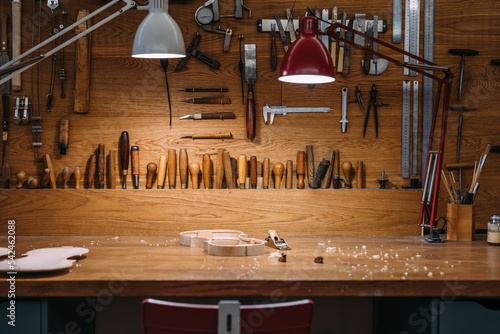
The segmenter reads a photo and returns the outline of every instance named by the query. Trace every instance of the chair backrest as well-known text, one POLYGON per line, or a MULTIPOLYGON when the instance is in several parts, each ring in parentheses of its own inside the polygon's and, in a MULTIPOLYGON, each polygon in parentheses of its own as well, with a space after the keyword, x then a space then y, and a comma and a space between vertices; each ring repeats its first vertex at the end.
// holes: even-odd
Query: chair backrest
MULTIPOLYGON (((142 312, 143 334, 217 334, 218 305, 211 305, 179 303, 149 299, 145 299, 142 304, 142 312)), ((244 305, 240 305, 240 334, 246 334, 307 334, 311 333, 311 326, 313 310, 313 301, 307 300, 279 303, 244 305)))

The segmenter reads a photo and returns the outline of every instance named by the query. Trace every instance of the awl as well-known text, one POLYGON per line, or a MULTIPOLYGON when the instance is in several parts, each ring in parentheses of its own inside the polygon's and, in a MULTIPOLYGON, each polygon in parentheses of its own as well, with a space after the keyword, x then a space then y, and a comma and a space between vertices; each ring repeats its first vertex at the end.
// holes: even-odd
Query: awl
POLYGON ((269 106, 267 102, 266 102, 263 108, 263 114, 265 123, 268 124, 268 114, 270 114, 270 120, 269 124, 273 124, 275 114, 285 115, 288 113, 300 113, 323 112, 329 112, 331 109, 328 107, 300 107, 294 108, 283 106, 269 106))

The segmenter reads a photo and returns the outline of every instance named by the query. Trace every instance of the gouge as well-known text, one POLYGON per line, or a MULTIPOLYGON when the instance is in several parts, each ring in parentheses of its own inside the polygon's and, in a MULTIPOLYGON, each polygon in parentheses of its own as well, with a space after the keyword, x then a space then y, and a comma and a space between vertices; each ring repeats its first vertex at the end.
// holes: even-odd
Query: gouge
MULTIPOLYGON (((88 182, 87 188, 90 189, 94 188, 94 181, 96 169, 96 157, 95 155, 91 155, 89 159, 88 166, 87 178, 88 182)), ((52 168, 51 171, 52 173, 52 168)))
POLYGON ((284 170, 284 165, 281 163, 276 163, 273 167, 273 171, 275 179, 275 189, 280 189, 280 188, 282 177, 284 170))
POLYGON ((304 179, 305 175, 305 152, 303 151, 298 151, 297 154, 297 188, 300 189, 304 189, 305 187, 305 183, 304 179))
POLYGON ((68 183, 70 178, 71 174, 69 167, 64 167, 62 173, 63 183, 63 187, 64 189, 68 189, 69 187, 68 183))
POLYGON ((268 158, 264 158, 263 162, 262 171, 263 177, 262 181, 262 185, 263 189, 268 189, 269 187, 269 183, 270 165, 270 159, 268 158))
POLYGON ((188 164, 189 166, 187 150, 188 149, 182 148, 179 153, 179 171, 180 177, 181 189, 187 189, 188 177, 188 164))
POLYGON ((33 189, 37 188, 39 183, 38 179, 35 178, 30 176, 31 177, 28 177, 27 181, 26 181, 28 189, 33 189))
POLYGON ((26 173, 24 171, 20 170, 16 172, 16 179, 17 181, 16 188, 19 189, 23 188, 23 183, 26 178, 26 173))
POLYGON ((292 160, 288 160, 286 166, 286 180, 285 187, 286 189, 290 189, 292 188, 293 180, 293 162, 292 160))
POLYGON ((222 189, 222 185, 224 177, 224 171, 223 154, 225 150, 224 148, 219 148, 217 153, 216 170, 215 189, 222 189))
POLYGON ((235 119, 236 117, 234 113, 232 112, 222 112, 220 113, 201 113, 188 115, 180 117, 179 119, 190 119, 197 120, 216 119, 221 119, 219 120, 228 119, 235 119))
POLYGON ((169 189, 175 189, 176 181, 176 180, 177 158, 175 149, 169 149, 168 152, 168 167, 167 165, 168 175, 169 189))
POLYGON ((157 189, 163 189, 166 176, 167 162, 167 156, 163 155, 159 157, 161 158, 160 159, 158 168, 157 185, 157 189))
POLYGON ((68 149, 69 145, 69 120, 62 119, 59 123, 59 136, 58 149, 60 150, 60 154, 62 155, 66 155, 66 150, 68 149))
POLYGON ((50 178, 51 189, 56 189, 57 187, 55 174, 54 169, 54 167, 52 163, 51 158, 49 154, 45 154, 43 157, 45 168, 47 168, 51 171, 49 172, 50 178))
POLYGON ((255 156, 251 156, 250 159, 250 184, 252 189, 256 189, 257 187, 257 157, 255 156))
POLYGON ((343 172, 344 172, 345 182, 345 187, 347 188, 351 188, 351 178, 352 164, 349 162, 344 162, 342 166, 343 172))
POLYGON ((190 164, 189 165, 189 171, 191 175, 192 185, 193 189, 198 189, 199 187, 199 183, 198 178, 200 170, 200 165, 197 163, 192 163, 190 164))
POLYGON ((108 161, 108 180, 109 188, 111 189, 115 189, 116 187, 116 154, 115 150, 111 149, 109 150, 108 161))
POLYGON ((103 143, 99 143, 98 145, 97 158, 97 173, 98 189, 104 189, 105 185, 105 179, 104 181, 105 171, 105 147, 103 143))
POLYGON ((129 165, 129 158, 130 160, 129 153, 129 136, 127 131, 123 131, 121 134, 120 141, 120 166, 121 164, 123 178, 122 189, 126 189, 127 181, 127 177, 129 165))
POLYGON ((223 152, 223 160, 224 172, 226 183, 228 189, 232 189, 236 187, 233 183, 233 179, 231 161, 229 152, 225 149, 223 152))
POLYGON ((76 167, 73 173, 73 174, 75 181, 75 189, 80 189, 81 170, 79 167, 76 167))
POLYGON ((147 166, 147 178, 146 189, 152 189, 155 175, 157 170, 157 166, 156 163, 150 162, 147 166))
POLYGON ((209 154, 204 154, 203 157, 203 176, 204 188, 207 189, 211 188, 212 172, 212 162, 209 154))
POLYGON ((139 180, 140 170, 139 165, 140 167, 139 158, 139 147, 137 146, 132 146, 131 149, 132 172, 133 182, 133 188, 135 189, 139 189, 139 180))
POLYGON ((245 189, 246 180, 247 174, 247 160, 246 155, 243 154, 239 156, 238 163, 238 181, 240 189, 245 189))

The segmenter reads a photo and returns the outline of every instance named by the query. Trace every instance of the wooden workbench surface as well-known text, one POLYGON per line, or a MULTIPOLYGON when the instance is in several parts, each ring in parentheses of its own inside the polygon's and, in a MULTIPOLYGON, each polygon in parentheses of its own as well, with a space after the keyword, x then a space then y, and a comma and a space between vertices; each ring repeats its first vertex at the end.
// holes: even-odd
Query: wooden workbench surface
MULTIPOLYGON (((484 239, 471 242, 448 241, 443 244, 426 244, 421 237, 287 237, 282 235, 293 249, 287 252, 287 263, 278 262, 277 251, 266 246, 266 254, 253 257, 218 257, 209 255, 199 248, 191 248, 179 245, 179 236, 145 237, 104 236, 100 237, 17 237, 16 242, 16 255, 35 248, 69 246, 87 247, 90 251, 86 256, 75 263, 71 269, 43 275, 16 275, 16 296, 134 296, 270 296, 278 295, 301 296, 421 296, 425 295, 456 296, 500 296, 500 247, 489 246, 484 239), (324 256, 324 264, 313 263, 316 256, 324 256)), ((8 291, 7 282, 4 278, 0 282, 0 290, 8 291)), ((6 246, 6 237, 0 237, 0 246, 6 246)))

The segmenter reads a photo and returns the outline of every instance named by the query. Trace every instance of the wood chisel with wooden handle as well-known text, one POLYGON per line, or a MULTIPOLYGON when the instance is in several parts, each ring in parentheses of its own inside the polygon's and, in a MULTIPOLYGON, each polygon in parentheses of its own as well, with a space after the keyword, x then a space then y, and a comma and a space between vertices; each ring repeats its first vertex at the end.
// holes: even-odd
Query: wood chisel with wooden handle
MULTIPOLYGON (((20 0, 12 0, 11 4, 12 6, 12 58, 14 59, 18 57, 21 53, 21 32, 22 8, 20 0)), ((22 82, 21 81, 21 75, 19 74, 12 78, 11 86, 13 91, 20 91, 22 82)), ((19 61, 13 64, 14 65, 19 63, 19 61)))
POLYGON ((224 171, 223 154, 225 150, 224 148, 219 148, 217 153, 216 168, 215 185, 215 189, 222 189, 222 185, 224 177, 224 171))
POLYGON ((204 189, 208 189, 212 187, 211 183, 212 179, 212 161, 209 154, 204 154, 203 157, 203 175, 204 189))
POLYGON ((247 160, 246 155, 243 154, 239 156, 238 163, 238 178, 239 188, 241 189, 245 189, 247 173, 247 160))
POLYGON ((100 189, 104 189, 105 185, 105 179, 104 181, 105 175, 105 147, 104 143, 100 143, 98 144, 97 155, 97 181, 98 185, 97 188, 100 189))
POLYGON ((198 189, 199 187, 199 183, 198 179, 200 171, 200 166, 198 163, 194 162, 194 163, 189 164, 189 172, 191 176, 192 184, 193 189, 198 189))
POLYGON ((111 190, 116 188, 116 151, 112 149, 109 150, 107 165, 108 167, 108 186, 111 190))
POLYGON ((257 187, 257 157, 255 156, 251 156, 250 159, 250 183, 251 189, 256 189, 257 187))
POLYGON ((187 189, 188 177, 188 164, 189 166, 187 150, 188 149, 182 148, 179 153, 179 173, 180 177, 181 189, 187 189))
POLYGON ((233 179, 231 161, 229 152, 226 150, 224 150, 223 155, 224 175, 225 175, 226 183, 228 189, 233 189, 235 188, 235 184, 233 184, 233 179))
POLYGON ((293 162, 292 160, 288 160, 286 166, 286 179, 285 188, 287 189, 291 189, 293 184, 293 162))
POLYGON ((133 187, 135 189, 139 189, 139 177, 140 173, 139 152, 139 147, 137 146, 132 146, 131 149, 132 175, 133 187))
POLYGON ((89 159, 87 173, 87 183, 88 181, 87 188, 89 189, 93 189, 94 187, 94 183, 96 168, 96 157, 95 155, 91 155, 89 159))
POLYGON ((159 157, 161 158, 160 159, 158 168, 157 185, 157 189, 164 189, 164 185, 166 177, 167 164, 168 158, 167 160, 167 156, 163 155, 159 157))
POLYGON ((123 181, 122 185, 122 189, 126 189, 127 187, 127 177, 129 165, 130 156, 129 145, 129 136, 127 131, 123 131, 121 134, 120 141, 120 163, 122 170, 123 181))
POLYGON ((231 157, 230 159, 231 163, 232 174, 233 180, 233 188, 237 189, 238 187, 238 162, 236 158, 235 157, 231 157))
POLYGON ((300 189, 304 189, 305 187, 305 180, 304 182, 305 174, 305 157, 306 153, 303 151, 298 151, 297 154, 297 188, 300 189))
POLYGON ((270 165, 270 159, 268 158, 264 158, 263 162, 262 171, 263 178, 262 181, 262 188, 264 189, 268 189, 269 187, 269 183, 270 165))
POLYGON ((174 149, 169 149, 168 152, 168 158, 167 167, 168 175, 169 189, 175 189, 176 181, 177 159, 176 150, 174 149))
POLYGON ((342 166, 345 178, 345 187, 348 188, 352 188, 351 181, 351 176, 352 166, 351 162, 344 162, 342 166))
MULTIPOLYGON (((75 44, 76 48, 75 57, 75 76, 74 99, 74 105, 73 109, 75 113, 89 113, 90 95, 91 49, 91 33, 90 33, 78 39, 75 44)), ((91 24, 91 20, 82 23, 75 29, 75 33, 78 34, 89 28, 91 24)), ((90 10, 80 10, 77 17, 77 21, 90 14, 90 10)))
POLYGON ((280 189, 281 185, 281 182, 284 171, 284 165, 281 163, 276 163, 273 167, 273 171, 275 179, 275 189, 280 189))
POLYGON ((45 154, 43 157, 44 163, 45 168, 47 168, 51 171, 49 172, 50 178, 50 182, 52 190, 57 188, 55 172, 53 163, 49 154, 45 154))
POLYGON ((256 133, 256 114, 254 97, 253 86, 257 78, 256 67, 256 44, 244 44, 245 66, 245 80, 248 85, 248 91, 246 111, 246 120, 247 138, 251 140, 255 139, 256 133))
POLYGON ((156 163, 150 162, 147 166, 147 177, 146 189, 152 189, 155 175, 157 171, 157 167, 156 163))

